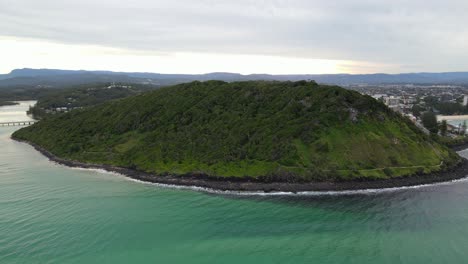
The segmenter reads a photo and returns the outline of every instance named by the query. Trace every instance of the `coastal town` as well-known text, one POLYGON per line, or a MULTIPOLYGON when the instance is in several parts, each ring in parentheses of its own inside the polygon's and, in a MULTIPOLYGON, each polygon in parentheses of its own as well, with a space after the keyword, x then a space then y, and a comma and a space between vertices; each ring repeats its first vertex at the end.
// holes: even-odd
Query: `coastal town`
POLYGON ((466 122, 468 119, 468 86, 464 85, 443 84, 435 85, 407 84, 387 84, 375 85, 362 84, 358 85, 350 85, 345 88, 351 89, 370 96, 385 103, 391 109, 407 117, 425 132, 429 135, 427 124, 424 124, 424 116, 435 116, 437 124, 438 132, 451 137, 455 137, 466 134, 466 122))

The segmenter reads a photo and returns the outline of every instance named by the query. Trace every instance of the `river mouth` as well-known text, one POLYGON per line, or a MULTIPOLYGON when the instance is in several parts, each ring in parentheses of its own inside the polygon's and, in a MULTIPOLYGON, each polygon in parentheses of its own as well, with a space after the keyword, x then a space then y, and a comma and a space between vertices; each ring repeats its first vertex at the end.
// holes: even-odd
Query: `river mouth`
POLYGON ((26 121, 31 121, 35 120, 31 116, 26 114, 26 112, 29 108, 30 106, 34 106, 36 103, 36 101, 13 101, 19 104, 15 105, 3 106, 0 107, 0 122, 5 122, 26 121))

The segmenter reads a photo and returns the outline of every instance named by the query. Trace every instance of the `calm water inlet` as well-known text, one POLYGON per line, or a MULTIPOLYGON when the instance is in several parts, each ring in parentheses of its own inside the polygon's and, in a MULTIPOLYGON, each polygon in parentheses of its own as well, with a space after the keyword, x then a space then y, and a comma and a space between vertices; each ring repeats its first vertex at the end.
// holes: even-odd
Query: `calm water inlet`
MULTIPOLYGON (((52 163, 28 145, 10 140, 11 133, 20 127, 0 127, 0 263, 298 263, 466 263, 468 256, 468 181, 464 180, 453 183, 406 190, 373 194, 308 196, 243 197, 232 195, 218 195, 186 190, 169 189, 131 181, 121 176, 93 171, 73 169, 52 163)), ((17 106, 0 107, 0 121, 28 120, 25 113, 30 103, 23 103, 17 106)))

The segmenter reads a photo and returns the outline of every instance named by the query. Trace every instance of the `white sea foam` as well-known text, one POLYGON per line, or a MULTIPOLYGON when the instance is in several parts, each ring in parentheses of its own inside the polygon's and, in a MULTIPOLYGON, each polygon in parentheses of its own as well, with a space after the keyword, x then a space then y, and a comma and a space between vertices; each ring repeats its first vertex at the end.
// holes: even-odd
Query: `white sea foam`
MULTIPOLYGON (((133 182, 165 188, 184 190, 189 190, 210 193, 228 195, 251 196, 330 196, 353 195, 368 195, 393 192, 415 189, 417 189, 448 185, 464 182, 468 182, 468 175, 464 178, 443 182, 433 183, 410 186, 394 187, 389 188, 369 189, 334 191, 314 191, 292 192, 274 192, 252 191, 240 191, 218 190, 210 188, 194 186, 188 186, 168 184, 158 183, 154 183, 131 178, 123 174, 103 169, 72 167, 70 169, 92 171, 105 174, 111 174, 133 182)), ((69 169, 70 167, 56 163, 69 169)))

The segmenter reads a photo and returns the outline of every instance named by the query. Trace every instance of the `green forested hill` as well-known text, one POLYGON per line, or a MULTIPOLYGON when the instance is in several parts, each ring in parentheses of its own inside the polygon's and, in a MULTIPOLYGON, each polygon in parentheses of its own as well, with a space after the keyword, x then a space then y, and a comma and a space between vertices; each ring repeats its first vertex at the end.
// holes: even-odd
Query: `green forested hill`
POLYGON ((234 177, 263 177, 280 180, 336 180, 360 178, 387 178, 439 170, 458 161, 458 156, 447 148, 432 141, 423 134, 408 120, 389 110, 386 106, 370 97, 335 86, 321 86, 313 82, 266 82, 260 81, 227 83, 219 81, 208 81, 183 84, 158 90, 49 118, 14 133, 13 137, 32 142, 45 148, 59 157, 93 163, 111 164, 161 174, 184 174, 194 172, 215 176, 234 177))

